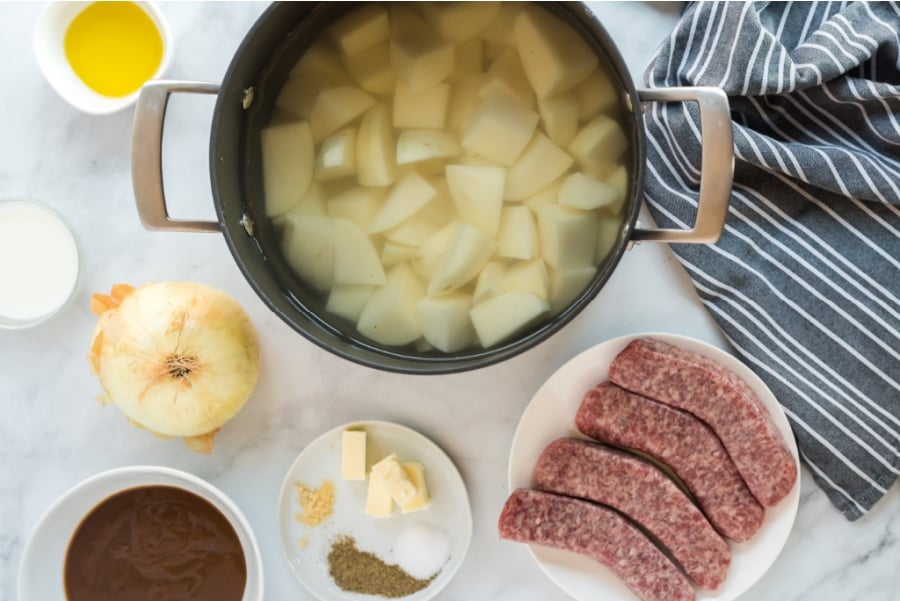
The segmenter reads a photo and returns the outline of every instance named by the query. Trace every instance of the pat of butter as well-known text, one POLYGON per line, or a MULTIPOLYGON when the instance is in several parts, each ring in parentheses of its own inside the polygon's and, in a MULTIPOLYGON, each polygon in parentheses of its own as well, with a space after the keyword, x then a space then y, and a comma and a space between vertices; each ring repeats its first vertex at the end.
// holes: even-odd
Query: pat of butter
POLYGON ((424 472, 424 467, 421 463, 415 462, 411 462, 402 464, 403 469, 410 480, 414 485, 416 489, 416 494, 412 500, 405 504, 401 505, 401 509, 402 513, 406 513, 425 509, 431 506, 431 501, 427 487, 424 472))
POLYGON ((342 453, 341 476, 343 480, 366 480, 366 431, 360 431, 348 430, 343 432, 342 437, 342 453))
POLYGON ((392 513, 392 507, 393 501, 384 484, 383 479, 379 476, 373 473, 369 478, 365 511, 367 515, 378 518, 389 517, 392 513))
POLYGON ((372 466, 370 479, 380 478, 388 492, 393 500, 397 502, 401 507, 410 502, 415 498, 417 491, 416 487, 410 479, 406 472, 399 463, 396 453, 393 453, 372 466))

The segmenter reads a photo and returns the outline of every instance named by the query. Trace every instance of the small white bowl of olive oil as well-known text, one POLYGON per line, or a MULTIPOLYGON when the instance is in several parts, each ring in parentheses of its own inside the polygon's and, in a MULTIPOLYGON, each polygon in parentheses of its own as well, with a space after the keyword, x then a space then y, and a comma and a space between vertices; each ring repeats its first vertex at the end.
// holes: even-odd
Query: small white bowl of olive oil
POLYGON ((99 2, 53 2, 45 8, 37 20, 33 37, 34 50, 39 67, 49 83, 63 99, 82 112, 99 115, 119 111, 134 103, 143 84, 149 80, 159 78, 169 66, 173 52, 173 36, 166 20, 154 2, 99 2))

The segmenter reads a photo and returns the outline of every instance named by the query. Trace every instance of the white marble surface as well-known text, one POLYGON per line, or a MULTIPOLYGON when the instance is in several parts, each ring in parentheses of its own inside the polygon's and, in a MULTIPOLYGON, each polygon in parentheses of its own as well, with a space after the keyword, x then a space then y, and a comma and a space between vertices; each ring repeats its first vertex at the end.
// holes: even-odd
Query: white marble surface
MULTIPOLYGON (((349 363, 324 352, 293 332, 261 303, 239 273, 220 235, 151 233, 141 227, 132 200, 129 163, 131 110, 102 118, 80 114, 59 99, 40 76, 31 49, 31 31, 41 4, 0 4, 0 197, 35 197, 53 205, 73 223, 82 244, 84 273, 74 303, 56 318, 30 331, 0 332, 0 601, 14 600, 21 547, 41 515, 60 494, 85 477, 116 466, 143 464, 171 465, 207 479, 230 495, 250 518, 264 555, 268 600, 310 598, 293 579, 278 547, 275 498, 284 473, 299 450, 316 435, 346 421, 369 418, 393 420, 419 429, 443 447, 458 465, 468 486, 475 519, 474 543, 461 571, 440 599, 550 600, 566 598, 533 563, 525 547, 497 540, 495 521, 504 499, 508 450, 518 417, 540 383, 572 355, 609 337, 643 330, 686 334, 724 347, 724 342, 672 256, 665 249, 645 244, 629 252, 602 293, 571 325, 539 347, 501 365, 470 373, 440 377, 414 377, 382 373, 349 363), (85 357, 95 320, 87 309, 90 292, 107 290, 115 282, 189 279, 220 287, 237 298, 251 315, 262 337, 263 371, 257 391, 243 412, 220 433, 213 456, 193 455, 178 441, 161 441, 129 426, 117 410, 93 402, 100 388, 89 372, 85 357)), ((801 504, 795 528, 775 565, 741 601, 896 601, 900 596, 900 496, 896 486, 870 515, 851 525, 831 506, 804 469, 801 504)), ((177 40, 171 78, 219 80, 239 42, 265 4, 163 4, 177 40)), ((212 216, 206 158, 212 98, 179 96, 172 102, 165 140, 166 185, 178 216, 212 216)), ((595 4, 636 77, 677 17, 677 5, 595 4)))

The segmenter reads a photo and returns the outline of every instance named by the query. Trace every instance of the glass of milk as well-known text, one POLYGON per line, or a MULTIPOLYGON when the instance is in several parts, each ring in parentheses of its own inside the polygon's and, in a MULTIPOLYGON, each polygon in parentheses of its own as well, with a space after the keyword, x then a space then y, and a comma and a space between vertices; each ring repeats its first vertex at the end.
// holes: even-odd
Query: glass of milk
POLYGON ((54 315, 66 305, 74 293, 78 281, 80 266, 78 245, 71 229, 61 216, 47 204, 31 200, 12 199, 0 201, 0 328, 11 329, 27 328, 39 324, 54 315))

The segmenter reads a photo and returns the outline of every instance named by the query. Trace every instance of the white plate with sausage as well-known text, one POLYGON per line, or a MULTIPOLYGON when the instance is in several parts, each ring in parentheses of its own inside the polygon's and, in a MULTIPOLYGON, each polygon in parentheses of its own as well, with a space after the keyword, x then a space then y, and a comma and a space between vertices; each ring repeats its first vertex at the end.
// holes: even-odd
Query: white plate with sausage
MULTIPOLYGON (((773 506, 767 507, 759 530, 744 543, 728 542, 731 549, 731 562, 724 582, 713 592, 697 588, 695 597, 699 600, 731 601, 749 589, 771 566, 785 544, 795 519, 799 503, 799 458, 795 440, 784 412, 769 389, 750 369, 728 353, 700 341, 676 335, 651 333, 630 335, 612 339, 583 352, 569 361, 554 373, 537 392, 523 413, 513 439, 508 470, 508 484, 510 492, 520 488, 536 488, 535 467, 542 452, 548 444, 561 437, 587 439, 576 427, 575 418, 586 392, 608 379, 609 366, 618 354, 635 339, 652 338, 704 356, 733 372, 746 382, 766 408, 798 467, 797 480, 784 498, 773 506)), ((610 569, 588 557, 567 551, 531 544, 528 548, 541 569, 564 591, 579 601, 641 601, 610 569)))

